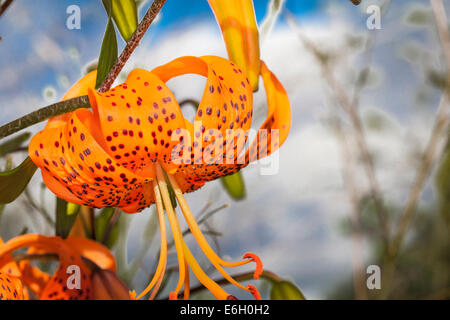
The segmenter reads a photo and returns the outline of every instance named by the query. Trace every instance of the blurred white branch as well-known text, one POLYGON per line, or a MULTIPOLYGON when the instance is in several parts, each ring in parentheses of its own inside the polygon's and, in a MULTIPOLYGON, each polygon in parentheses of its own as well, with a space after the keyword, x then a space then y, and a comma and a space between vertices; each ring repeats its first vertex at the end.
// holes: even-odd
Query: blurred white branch
POLYGON ((279 16, 283 9, 286 0, 271 0, 268 6, 268 9, 266 15, 261 23, 260 32, 261 38, 261 42, 263 42, 268 37, 274 26, 279 16))

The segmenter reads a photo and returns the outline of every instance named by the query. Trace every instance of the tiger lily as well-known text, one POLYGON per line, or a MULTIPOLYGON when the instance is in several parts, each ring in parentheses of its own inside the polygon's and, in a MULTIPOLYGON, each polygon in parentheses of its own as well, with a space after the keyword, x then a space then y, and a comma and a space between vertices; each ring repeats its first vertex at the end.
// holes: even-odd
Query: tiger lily
POLYGON ((244 260, 231 263, 220 258, 209 245, 196 222, 183 194, 199 189, 208 181, 236 172, 253 161, 269 154, 279 148, 288 135, 290 124, 290 107, 286 93, 281 84, 262 61, 261 74, 264 81, 268 103, 268 116, 252 146, 242 154, 246 140, 245 131, 250 129, 252 117, 252 89, 249 80, 241 69, 231 61, 215 56, 198 57, 182 57, 151 71, 136 69, 131 72, 125 82, 104 93, 95 92, 95 72, 87 75, 69 91, 65 98, 88 93, 92 111, 83 108, 48 121, 47 127, 33 137, 29 146, 30 157, 41 170, 44 182, 56 195, 68 201, 92 207, 117 207, 128 213, 136 213, 155 203, 161 232, 161 246, 159 263, 154 276, 148 287, 136 298, 140 298, 152 290, 151 299, 155 296, 163 279, 167 261, 167 239, 164 211, 166 211, 176 247, 179 269, 179 281, 169 298, 176 299, 184 284, 184 298, 189 298, 189 268, 217 299, 226 299, 231 297, 227 292, 205 274, 184 241, 169 192, 169 185, 173 190, 184 217, 195 239, 206 256, 223 277, 233 284, 259 298, 256 288, 250 285, 246 287, 240 284, 225 271, 224 267, 238 267, 253 261, 257 264, 254 277, 258 278, 262 270, 262 264, 259 258, 251 253, 244 255, 244 260), (206 76, 206 87, 193 124, 184 117, 174 96, 165 83, 173 77, 190 73, 206 76), (237 135, 222 143, 222 138, 235 129, 240 129, 237 135), (229 141, 241 141, 231 149, 225 147, 229 141))
MULTIPOLYGON (((35 296, 42 300, 83 300, 92 299, 94 290, 91 278, 93 270, 107 270, 111 272, 115 272, 115 262, 114 258, 107 248, 96 242, 85 238, 68 237, 66 240, 59 237, 51 237, 35 234, 25 234, 12 239, 5 243, 0 243, 0 279, 7 277, 16 279, 15 286, 18 288, 20 282, 34 293, 35 296), (26 258, 17 263, 12 258, 11 253, 22 248, 28 248, 27 256, 40 255, 56 254, 59 260, 59 264, 58 268, 52 276, 31 265, 26 258), (79 286, 73 288, 67 285, 72 281, 73 266, 78 267, 80 271, 79 276, 79 286)), ((16 292, 20 295, 19 288, 16 292)), ((3 285, 4 281, 0 280, 3 285)), ((0 294, 5 292, 0 291, 0 294)))

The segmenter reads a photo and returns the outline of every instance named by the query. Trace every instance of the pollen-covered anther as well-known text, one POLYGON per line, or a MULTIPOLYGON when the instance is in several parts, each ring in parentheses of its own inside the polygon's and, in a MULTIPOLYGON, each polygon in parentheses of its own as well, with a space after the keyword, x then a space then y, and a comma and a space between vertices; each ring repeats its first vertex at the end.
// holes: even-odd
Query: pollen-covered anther
POLYGON ((255 299, 256 300, 261 300, 261 297, 259 292, 256 287, 250 284, 247 287, 255 299))
POLYGON ((178 298, 178 294, 175 292, 171 292, 169 295, 169 300, 177 300, 178 298))
POLYGON ((249 259, 254 262, 255 262, 256 265, 254 275, 254 279, 259 279, 263 271, 263 264, 260 258, 256 254, 252 253, 247 253, 242 257, 245 259, 249 259))

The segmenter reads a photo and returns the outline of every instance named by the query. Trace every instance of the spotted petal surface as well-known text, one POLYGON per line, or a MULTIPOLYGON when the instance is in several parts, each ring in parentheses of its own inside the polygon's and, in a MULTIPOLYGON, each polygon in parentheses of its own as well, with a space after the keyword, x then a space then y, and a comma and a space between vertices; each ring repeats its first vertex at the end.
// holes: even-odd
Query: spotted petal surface
POLYGON ((14 277, 8 275, 4 273, 0 272, 0 300, 23 300, 23 290, 22 285, 20 280, 14 277))
MULTIPOLYGON (((68 98, 88 93, 92 110, 82 109, 50 120, 46 128, 33 137, 29 147, 29 154, 34 163, 41 168, 44 181, 50 190, 65 200, 93 207, 118 207, 129 213, 139 212, 155 202, 150 182, 155 178, 155 163, 161 164, 165 171, 175 176, 183 192, 195 191, 206 182, 237 171, 248 164, 253 159, 246 148, 247 132, 251 127, 253 108, 252 87, 244 72, 231 61, 215 56, 198 57, 182 57, 151 71, 136 69, 131 72, 125 82, 106 92, 100 93, 93 90, 95 79, 92 73, 82 79, 64 97, 68 98), (197 74, 206 77, 205 89, 193 124, 184 118, 175 96, 165 84, 169 79, 186 74, 197 74)), ((265 149, 268 155, 279 147, 287 135, 290 123, 290 108, 286 93, 277 79, 262 62, 261 72, 265 84, 268 101, 269 116, 262 128, 269 129, 265 142, 272 142, 270 129, 279 129, 279 143, 265 149)))

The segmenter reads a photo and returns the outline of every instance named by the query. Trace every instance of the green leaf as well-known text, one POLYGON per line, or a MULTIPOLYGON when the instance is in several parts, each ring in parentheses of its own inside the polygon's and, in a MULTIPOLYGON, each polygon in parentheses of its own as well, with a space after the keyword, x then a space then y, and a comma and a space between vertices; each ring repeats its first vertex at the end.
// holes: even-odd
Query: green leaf
POLYGON ((56 212, 55 235, 65 238, 68 236, 75 222, 79 212, 81 206, 73 205, 68 206, 68 202, 56 196, 56 212))
POLYGON ((133 34, 137 28, 138 24, 138 17, 137 8, 135 0, 112 0, 112 16, 115 23, 123 39, 128 42, 133 34))
POLYGON ((242 175, 240 171, 239 171, 235 173, 221 178, 222 183, 224 187, 227 192, 233 199, 238 200, 245 198, 246 194, 245 186, 244 181, 242 175))
POLYGON ((111 18, 112 12, 112 0, 102 0, 102 2, 107 13, 109 19, 110 16, 111 18))
MULTIPOLYGON (((110 221, 114 214, 116 208, 104 208, 97 217, 95 221, 95 232, 96 240, 100 242, 103 240, 106 231, 110 223, 110 221)), ((116 241, 118 236, 119 225, 120 217, 119 220, 113 227, 105 244, 110 248, 114 245, 116 241)))
POLYGON ((284 280, 277 282, 274 283, 270 293, 270 296, 271 300, 306 300, 306 299, 300 290, 296 285, 291 282, 284 280))
MULTIPOLYGON (((12 169, 12 161, 10 157, 9 156, 6 160, 5 170, 7 171, 12 169)), ((1 216, 4 211, 6 205, 4 204, 0 204, 0 219, 1 217, 1 216)))
POLYGON ((443 155, 436 174, 435 181, 436 189, 441 212, 443 217, 446 222, 450 225, 450 139, 443 155))
POLYGON ((98 65, 98 69, 96 83, 96 88, 98 88, 103 82, 117 59, 118 55, 118 48, 116 34, 111 18, 109 17, 102 44, 99 59, 98 65))
POLYGON ((25 132, 7 141, 0 144, 0 157, 2 157, 8 154, 17 150, 22 144, 24 142, 29 139, 30 135, 30 133, 29 132, 25 132))
POLYGON ((34 174, 38 167, 33 163, 28 156, 22 163, 22 164, 15 169, 4 172, 0 172, 0 204, 4 204, 9 203, 13 201, 21 194, 28 184, 31 178, 34 174))

